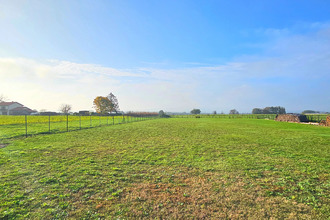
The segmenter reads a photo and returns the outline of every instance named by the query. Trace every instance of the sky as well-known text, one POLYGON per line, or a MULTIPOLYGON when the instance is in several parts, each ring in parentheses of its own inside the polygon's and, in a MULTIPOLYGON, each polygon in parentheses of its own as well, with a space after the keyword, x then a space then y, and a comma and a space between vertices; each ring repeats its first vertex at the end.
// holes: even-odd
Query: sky
POLYGON ((0 0, 0 94, 4 95, 8 101, 17 101, 30 108, 38 110, 58 111, 61 104, 71 104, 73 111, 86 110, 93 110, 93 99, 98 96, 105 96, 111 92, 118 97, 120 109, 124 111, 146 111, 189 112, 194 108, 200 108, 203 114, 215 111, 227 113, 232 109, 236 109, 241 113, 251 113, 253 108, 263 108, 269 106, 284 106, 288 112, 300 112, 307 110, 330 111, 330 0, 280 0, 276 1, 264 0, 215 0, 119 0, 79 0, 42 0, 0 0))

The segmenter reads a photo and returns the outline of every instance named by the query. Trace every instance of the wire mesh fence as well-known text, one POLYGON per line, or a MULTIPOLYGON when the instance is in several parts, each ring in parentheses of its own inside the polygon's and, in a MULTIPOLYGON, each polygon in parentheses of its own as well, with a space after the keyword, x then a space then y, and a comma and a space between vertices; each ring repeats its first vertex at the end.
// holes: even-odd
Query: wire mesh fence
POLYGON ((239 118, 254 119, 269 119, 274 120, 276 116, 276 114, 201 114, 195 115, 189 114, 191 115, 186 114, 188 115, 171 115, 172 118, 214 118, 233 119, 239 118))
POLYGON ((328 115, 326 114, 307 114, 306 116, 309 122, 319 122, 323 120, 326 120, 328 115))
MULTIPOLYGON (((73 131, 78 130, 91 128, 95 127, 117 125, 121 124, 141 121, 158 118, 155 114, 151 115, 141 114, 143 115, 131 114, 126 115, 100 116, 66 115, 47 115, 49 116, 42 115, 34 116, 30 115, 12 116, 8 116, 0 115, 0 140, 13 138, 16 137, 27 137, 31 135, 42 134, 49 134, 73 131)), ((250 119, 267 119, 274 120, 277 114, 202 114, 197 115, 171 115, 171 118, 212 118, 235 119, 241 118, 250 119)), ((317 114, 315 115, 306 115, 309 122, 319 122, 322 120, 326 120, 327 114, 317 114)))
MULTIPOLYGON (((171 115, 172 118, 214 118, 233 119, 243 118, 250 119, 266 119, 275 120, 276 116, 276 114, 200 114, 196 115, 188 114, 186 115, 171 115)), ((329 114, 308 114, 306 116, 309 122, 319 122, 326 119, 328 115, 329 114)))
POLYGON ((17 137, 27 137, 31 135, 42 134, 49 134, 73 131, 78 130, 91 128, 95 127, 116 125, 147 120, 156 118, 155 116, 145 115, 134 115, 100 116, 85 116, 77 115, 35 116, 28 115, 16 116, 0 116, 0 139, 7 139, 17 137))

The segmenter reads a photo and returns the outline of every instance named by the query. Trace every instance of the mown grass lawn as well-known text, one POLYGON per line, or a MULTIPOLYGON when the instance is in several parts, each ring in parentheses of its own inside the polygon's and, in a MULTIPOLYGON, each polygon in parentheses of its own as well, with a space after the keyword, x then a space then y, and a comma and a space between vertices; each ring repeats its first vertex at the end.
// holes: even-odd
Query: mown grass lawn
POLYGON ((21 139, 11 140, 9 145, 0 149, 0 219, 28 218, 49 219, 77 218, 82 219, 106 218, 113 219, 148 218, 152 219, 171 218, 226 218, 263 219, 267 218, 318 219, 328 219, 329 212, 330 128, 253 119, 200 119, 162 119, 49 135, 42 135, 21 139))

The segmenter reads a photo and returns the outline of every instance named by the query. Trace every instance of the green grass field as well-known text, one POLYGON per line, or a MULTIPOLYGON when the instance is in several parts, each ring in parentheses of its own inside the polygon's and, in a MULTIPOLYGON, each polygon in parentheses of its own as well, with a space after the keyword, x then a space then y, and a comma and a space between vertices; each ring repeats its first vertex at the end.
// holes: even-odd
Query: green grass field
POLYGON ((67 130, 71 131, 102 126, 114 125, 136 121, 145 120, 146 118, 127 116, 75 116, 69 115, 68 117, 63 115, 64 116, 27 116, 27 121, 25 121, 25 116, 8 116, 0 115, 0 139, 7 139, 24 136, 26 135, 26 129, 28 136, 39 134, 49 133, 53 133, 66 132, 67 130))
MULTIPOLYGON (((106 121, 112 122, 113 118, 116 122, 121 121, 125 118, 127 120, 132 118, 134 117, 128 116, 81 116, 69 115, 68 117, 68 121, 71 122, 79 122, 80 120, 85 123, 85 122, 89 123, 91 121, 96 123, 96 124, 101 120, 101 124, 106 124, 106 121)), ((67 117, 66 115, 46 116, 36 115, 38 116, 28 115, 27 118, 28 123, 48 123, 49 121, 52 123, 61 122, 65 122, 67 121, 67 117)), ((25 124, 25 116, 23 115, 16 116, 8 115, 10 116, 4 115, 0 115, 0 125, 16 125, 25 124)))
POLYGON ((71 132, 12 139, 7 140, 9 145, 0 149, 0 219, 24 219, 28 218, 43 219, 96 219, 100 218, 115 219, 145 218, 152 219, 208 218, 227 219, 329 219, 329 212, 330 128, 281 122, 258 119, 187 118, 172 118, 144 121, 75 131, 71 132))

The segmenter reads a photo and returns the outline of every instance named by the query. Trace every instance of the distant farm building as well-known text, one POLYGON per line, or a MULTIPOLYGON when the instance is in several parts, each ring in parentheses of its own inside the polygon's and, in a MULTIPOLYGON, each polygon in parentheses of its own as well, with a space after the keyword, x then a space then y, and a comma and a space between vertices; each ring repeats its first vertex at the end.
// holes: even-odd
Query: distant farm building
POLYGON ((30 115, 31 113, 35 113, 36 111, 29 109, 31 108, 26 107, 23 105, 17 102, 0 102, 0 115, 30 115))
POLYGON ((294 122, 308 122, 308 120, 306 116, 305 115, 297 114, 280 114, 276 116, 275 120, 277 121, 294 122))
POLYGON ((85 111, 79 111, 79 115, 88 116, 91 114, 89 113, 91 112, 87 111, 83 110, 85 111))
POLYGON ((60 114, 56 112, 46 111, 45 112, 41 112, 38 114, 46 116, 44 115, 48 116, 51 116, 58 115, 60 114))

